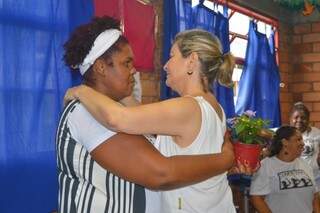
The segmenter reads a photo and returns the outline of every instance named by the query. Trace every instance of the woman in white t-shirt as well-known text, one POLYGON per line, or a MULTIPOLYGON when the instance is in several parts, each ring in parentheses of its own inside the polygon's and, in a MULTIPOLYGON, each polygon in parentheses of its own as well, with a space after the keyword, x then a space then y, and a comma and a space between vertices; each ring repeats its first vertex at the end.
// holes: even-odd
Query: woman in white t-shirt
MULTIPOLYGON (((217 38, 208 32, 200 30, 190 30, 178 34, 170 51, 170 58, 163 68, 167 74, 166 84, 182 96, 155 103, 132 107, 125 107, 105 96, 85 86, 70 89, 66 95, 66 99, 78 99, 97 120, 109 128, 132 134, 157 134, 156 146, 164 156, 183 155, 193 155, 215 153, 220 153, 226 128, 226 118, 223 110, 209 88, 215 80, 224 85, 231 85, 232 81, 231 77, 234 64, 234 57, 229 53, 223 54, 220 42, 217 38)), ((228 184, 226 173, 223 173, 200 183, 174 190, 161 192, 161 212, 191 212, 196 213, 213 212, 234 213, 235 209, 233 203, 231 190, 228 184)))
POLYGON ((306 106, 301 102, 296 102, 293 106, 290 117, 290 125, 296 127, 302 134, 304 142, 304 149, 301 155, 302 160, 303 159, 312 167, 318 188, 320 187, 320 170, 319 166, 320 156, 319 148, 320 142, 320 131, 318 128, 310 126, 310 112, 306 106))
POLYGON ((289 126, 282 126, 277 130, 272 142, 271 149, 270 148, 271 155, 263 160, 262 160, 260 169, 258 171, 253 177, 250 189, 251 200, 253 205, 259 213, 289 213, 313 213, 311 212, 319 213, 320 208, 319 201, 318 189, 315 183, 313 172, 311 168, 306 162, 299 158, 304 146, 301 134, 295 127, 289 126))

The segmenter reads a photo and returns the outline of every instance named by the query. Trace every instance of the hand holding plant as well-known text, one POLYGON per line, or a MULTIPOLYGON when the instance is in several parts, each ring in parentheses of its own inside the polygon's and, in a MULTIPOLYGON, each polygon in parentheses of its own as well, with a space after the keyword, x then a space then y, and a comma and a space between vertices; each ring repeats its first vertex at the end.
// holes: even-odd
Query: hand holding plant
POLYGON ((235 142, 234 145, 235 151, 236 165, 240 168, 241 165, 248 165, 252 171, 254 169, 258 166, 262 146, 267 143, 272 136, 272 131, 268 130, 269 121, 265 120, 261 118, 255 118, 255 112, 248 110, 241 115, 237 117, 228 120, 228 122, 231 132, 232 137, 235 142))

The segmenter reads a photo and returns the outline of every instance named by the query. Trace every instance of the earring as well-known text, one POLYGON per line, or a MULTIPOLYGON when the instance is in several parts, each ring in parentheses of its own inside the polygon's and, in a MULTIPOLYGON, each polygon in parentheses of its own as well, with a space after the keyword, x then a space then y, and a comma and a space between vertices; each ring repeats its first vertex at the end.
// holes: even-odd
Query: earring
POLYGON ((193 73, 193 71, 188 71, 187 73, 188 75, 192 75, 193 73))

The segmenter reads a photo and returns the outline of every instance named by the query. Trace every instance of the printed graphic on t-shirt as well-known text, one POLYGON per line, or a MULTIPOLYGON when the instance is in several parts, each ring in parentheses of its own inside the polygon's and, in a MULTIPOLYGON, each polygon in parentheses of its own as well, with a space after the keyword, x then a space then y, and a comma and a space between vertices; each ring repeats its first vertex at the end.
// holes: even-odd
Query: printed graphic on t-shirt
POLYGON ((299 169, 300 170, 294 170, 286 171, 278 173, 279 180, 280 186, 280 190, 284 190, 298 188, 309 187, 313 185, 311 178, 303 170, 299 169))
POLYGON ((305 139, 304 140, 304 149, 301 155, 303 157, 308 157, 313 156, 315 150, 314 143, 312 140, 313 139, 307 139, 309 138, 305 139))

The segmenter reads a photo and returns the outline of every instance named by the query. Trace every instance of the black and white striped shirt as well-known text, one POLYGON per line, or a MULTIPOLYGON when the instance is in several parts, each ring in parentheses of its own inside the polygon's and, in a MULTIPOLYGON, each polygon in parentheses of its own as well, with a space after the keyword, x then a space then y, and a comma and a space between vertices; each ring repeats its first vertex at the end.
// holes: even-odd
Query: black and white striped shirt
POLYGON ((145 213, 145 195, 144 188, 124 180, 103 169, 100 165, 92 159, 89 152, 113 135, 116 134, 98 123, 85 109, 78 101, 73 101, 65 108, 60 120, 56 137, 57 162, 59 187, 59 212, 64 213, 117 213, 145 213))

